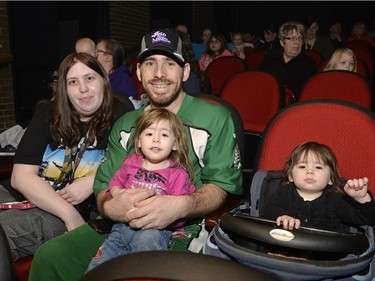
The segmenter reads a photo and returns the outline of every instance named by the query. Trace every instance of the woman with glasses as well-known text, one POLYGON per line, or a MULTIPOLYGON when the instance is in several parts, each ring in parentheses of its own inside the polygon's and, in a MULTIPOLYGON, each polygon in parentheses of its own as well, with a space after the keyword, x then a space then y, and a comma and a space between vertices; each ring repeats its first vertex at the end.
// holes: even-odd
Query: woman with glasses
POLYGON ((138 92, 136 87, 134 83, 130 77, 128 73, 128 69, 124 63, 125 56, 123 46, 117 40, 111 39, 102 39, 97 42, 96 48, 96 57, 97 59, 106 71, 109 76, 109 78, 112 89, 113 92, 120 93, 130 98, 132 101, 138 99, 138 92))
POLYGON ((297 98, 303 85, 308 78, 314 74, 315 68, 315 61, 303 52, 302 51, 305 35, 305 28, 303 24, 295 21, 288 21, 281 25, 279 29, 279 37, 281 48, 273 51, 265 56, 260 66, 260 70, 271 72, 276 76, 285 87, 288 99, 287 102, 289 103, 297 98))
POLYGON ((213 33, 210 39, 205 52, 203 54, 199 60, 199 64, 201 71, 205 71, 210 63, 215 59, 224 56, 234 56, 230 51, 226 49, 227 43, 227 41, 223 34, 217 33, 213 33))

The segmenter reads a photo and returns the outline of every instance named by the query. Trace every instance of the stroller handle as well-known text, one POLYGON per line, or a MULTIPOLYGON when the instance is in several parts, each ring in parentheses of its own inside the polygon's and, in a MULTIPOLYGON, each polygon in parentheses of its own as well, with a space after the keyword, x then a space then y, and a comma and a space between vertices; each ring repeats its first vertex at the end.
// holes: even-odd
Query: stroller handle
POLYGON ((284 246, 282 247, 304 250, 321 252, 353 254, 358 255, 363 253, 369 248, 369 240, 362 230, 355 233, 342 233, 317 229, 313 228, 301 227, 298 229, 286 230, 279 226, 277 226, 275 221, 268 220, 246 215, 231 214, 227 212, 223 214, 219 221, 220 228, 227 233, 231 232, 241 237, 273 245, 284 246))

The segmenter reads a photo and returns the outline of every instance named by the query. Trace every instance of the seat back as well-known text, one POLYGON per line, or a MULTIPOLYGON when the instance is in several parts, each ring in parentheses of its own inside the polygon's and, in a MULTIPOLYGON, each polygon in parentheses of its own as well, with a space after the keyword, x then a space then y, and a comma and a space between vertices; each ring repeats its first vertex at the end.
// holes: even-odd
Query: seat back
POLYGON ((362 106, 371 109, 373 103, 372 98, 373 92, 372 86, 366 78, 354 72, 337 70, 327 71, 318 73, 311 77, 304 85, 298 98, 299 102, 307 100, 320 99, 336 99, 354 103, 362 106))
POLYGON ((263 71, 255 70, 253 71, 245 71, 232 76, 223 86, 220 96, 232 104, 240 114, 244 124, 245 130, 252 131, 262 132, 268 122, 279 110, 285 106, 285 94, 284 89, 278 79, 270 73, 263 71))
POLYGON ((368 41, 360 39, 355 39, 357 40, 352 40, 348 42, 346 42, 345 47, 354 50, 362 50, 372 52, 373 48, 371 44, 368 41))
POLYGON ((249 70, 258 70, 266 54, 270 52, 266 50, 254 50, 245 57, 245 61, 249 70))
POLYGON ((224 85, 221 92, 221 97, 229 102, 237 109, 242 119, 245 130, 245 153, 243 154, 244 170, 253 170, 254 160, 258 145, 265 127, 268 122, 279 110, 285 106, 285 94, 284 89, 278 79, 270 73, 264 71, 254 70, 239 73, 231 77, 224 85))
POLYGON ((148 251, 131 253, 110 260, 102 264, 85 274, 79 281, 98 281, 121 280, 164 280, 187 281, 220 281, 235 280, 240 281, 249 280, 249 275, 254 280, 273 281, 278 279, 269 274, 237 262, 213 256, 183 251, 148 251))
POLYGON ((317 68, 323 60, 323 59, 322 55, 318 52, 314 50, 305 50, 305 53, 315 61, 315 67, 317 68))
POLYGON ((374 58, 372 52, 363 50, 361 49, 353 49, 353 51, 358 59, 362 60, 367 66, 369 73, 371 82, 372 81, 374 81, 374 58))
POLYGON ((242 71, 246 70, 247 68, 245 61, 240 58, 233 56, 226 56, 224 57, 220 57, 212 61, 208 66, 206 70, 206 75, 210 82, 212 94, 219 95, 222 86, 227 79, 231 76, 242 71))
POLYGON ((357 105, 341 101, 327 100, 319 100, 315 101, 307 101, 293 104, 279 111, 268 124, 265 130, 256 156, 255 165, 255 170, 279 170, 283 169, 287 157, 296 146, 307 141, 314 141, 328 145, 334 152, 338 160, 340 175, 345 178, 357 178, 368 177, 370 190, 374 193, 375 189, 375 114, 369 110, 357 105))

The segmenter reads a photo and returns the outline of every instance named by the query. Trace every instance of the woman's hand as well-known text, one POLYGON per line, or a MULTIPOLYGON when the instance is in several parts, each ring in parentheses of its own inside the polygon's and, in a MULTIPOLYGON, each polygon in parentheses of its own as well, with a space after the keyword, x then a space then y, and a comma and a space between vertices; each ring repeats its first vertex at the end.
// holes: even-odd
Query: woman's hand
POLYGON ((76 205, 82 202, 90 196, 93 192, 93 188, 94 176, 85 176, 87 177, 83 177, 75 179, 72 183, 67 185, 62 189, 58 191, 58 193, 64 200, 73 205, 76 205))

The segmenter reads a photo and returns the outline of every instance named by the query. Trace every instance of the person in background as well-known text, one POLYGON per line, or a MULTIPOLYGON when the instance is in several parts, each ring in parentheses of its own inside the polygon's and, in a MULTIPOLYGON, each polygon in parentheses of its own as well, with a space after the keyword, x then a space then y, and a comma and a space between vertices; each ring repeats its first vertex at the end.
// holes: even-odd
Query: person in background
POLYGON ((287 103, 289 103, 293 100, 297 99, 303 85, 315 72, 315 61, 302 51, 305 34, 305 29, 302 23, 295 21, 289 21, 284 23, 280 26, 278 35, 282 48, 277 49, 273 52, 266 54, 259 68, 262 70, 268 71, 277 76, 280 81, 285 87, 288 96, 287 103))
POLYGON ((77 40, 75 46, 75 51, 78 53, 86 53, 91 55, 95 57, 96 44, 95 43, 91 38, 81 38, 77 40))
POLYGON ((112 91, 116 93, 120 93, 130 98, 132 102, 137 100, 138 96, 138 92, 136 87, 134 83, 128 74, 128 70, 124 62, 125 55, 123 47, 121 43, 116 40, 112 39, 101 39, 97 42, 96 49, 96 57, 108 74, 112 89, 112 91))
POLYGON ((276 25, 271 23, 271 24, 266 25, 263 29, 263 36, 264 40, 259 40, 257 44, 255 45, 255 49, 260 50, 273 51, 273 50, 281 48, 280 42, 277 37, 278 30, 276 25))
POLYGON ((185 60, 190 66, 190 74, 187 80, 183 82, 183 89, 186 93, 190 95, 194 95, 202 93, 207 91, 205 81, 204 75, 201 71, 198 62, 195 58, 192 47, 191 39, 185 33, 175 30, 181 39, 182 43, 182 53, 185 60))
POLYGON ((333 70, 344 70, 348 71, 357 72, 357 61, 355 53, 350 49, 348 48, 339 48, 335 50, 325 68, 324 67, 324 71, 333 70))
POLYGON ((193 41, 192 45, 195 58, 198 61, 206 49, 210 38, 212 34, 212 29, 210 28, 205 28, 202 30, 202 34, 200 38, 203 41, 200 43, 194 43, 193 41))
POLYGON ((335 48, 332 42, 327 38, 319 35, 319 29, 320 27, 318 22, 316 18, 310 16, 307 21, 306 26, 306 38, 304 44, 304 49, 307 50, 312 50, 318 52, 323 58, 324 59, 329 59, 331 56, 335 48))
MULTIPOLYGON (((186 195, 195 191, 194 185, 190 184, 190 178, 194 178, 194 170, 189 157, 189 152, 185 129, 181 121, 175 114, 164 108, 155 108, 144 112, 135 123, 134 142, 135 153, 127 157, 110 182, 106 192, 113 197, 124 189, 144 188, 155 190, 155 195, 186 195)), ((135 229, 124 223, 115 223, 112 227, 111 233, 100 248, 88 267, 87 271, 91 270, 107 260, 133 252, 157 250, 168 250, 173 230, 183 231, 184 221, 179 220, 163 229, 135 229)))
MULTIPOLYGON (((184 231, 179 233, 180 238, 172 238, 171 246, 172 250, 189 250, 195 252, 201 252, 203 244, 198 239, 208 234, 203 223, 203 217, 222 206, 228 194, 242 194, 242 184, 241 158, 236 138, 234 124, 230 112, 223 106, 187 95, 182 88, 182 84, 190 75, 190 67, 183 58, 181 47, 182 43, 177 34, 167 29, 160 29, 147 34, 141 39, 141 50, 138 56, 137 74, 149 98, 150 102, 139 109, 131 111, 118 120, 111 131, 106 157, 96 174, 94 188, 101 216, 117 221, 128 223, 131 227, 144 229, 155 228, 161 229, 180 219, 187 219, 184 231), (174 196, 155 196, 155 191, 151 189, 125 189, 116 196, 108 196, 106 190, 111 179, 126 157, 133 152, 132 136, 134 132, 136 119, 146 110, 160 107, 165 108, 176 114, 184 123, 189 145, 189 155, 195 169, 195 179, 193 183, 197 189, 193 194, 174 196)), ((97 251, 108 235, 98 233, 87 224, 49 241, 40 247, 34 256, 29 276, 29 281, 40 281, 79 280, 97 251)))
POLYGON ((375 42, 373 38, 368 36, 367 35, 367 27, 365 23, 361 21, 357 21, 359 22, 355 22, 352 27, 350 36, 348 38, 347 42, 350 42, 356 40, 362 40, 366 41, 373 47, 375 47, 375 42))
POLYGON ((286 161, 283 180, 286 184, 279 187, 265 202, 264 210, 262 216, 267 219, 275 220, 277 225, 282 225, 284 229, 297 229, 301 226, 310 227, 339 232, 349 232, 350 226, 375 225, 375 203, 368 191, 368 177, 346 180, 344 184, 340 184, 340 179, 339 170, 336 157, 333 152, 328 146, 314 142, 306 142, 296 147, 291 153, 286 161))
POLYGON ((90 206, 95 205, 95 199, 93 193, 93 183, 98 166, 103 160, 105 150, 107 146, 107 139, 112 125, 117 118, 129 110, 121 104, 113 104, 110 85, 107 74, 98 61, 92 56, 85 53, 73 53, 66 56, 59 66, 58 81, 54 100, 48 100, 39 103, 30 123, 19 144, 14 159, 14 164, 10 182, 11 186, 0 186, 0 202, 18 201, 27 200, 37 207, 21 210, 12 209, 0 211, 0 221, 10 244, 12 258, 16 260, 34 254, 37 248, 47 241, 74 229, 85 223, 89 216, 90 206))
POLYGON ((226 49, 227 43, 227 42, 224 36, 220 33, 213 33, 209 41, 209 43, 206 49, 206 50, 201 57, 199 61, 199 64, 201 71, 205 71, 210 63, 215 59, 220 57, 227 56, 233 56, 233 55, 230 51, 226 49))
POLYGON ((175 29, 176 30, 186 34, 186 35, 190 37, 189 30, 187 26, 183 24, 180 24, 176 26, 175 29))
POLYGON ((375 19, 370 26, 368 30, 366 35, 369 37, 371 37, 374 41, 375 37, 375 19))
POLYGON ((335 48, 335 49, 338 48, 342 47, 346 44, 347 40, 346 36, 343 34, 342 27, 341 23, 337 20, 333 20, 330 25, 329 28, 329 37, 331 41, 335 48))
POLYGON ((254 48, 254 45, 251 43, 245 43, 243 40, 243 34, 239 32, 235 32, 232 37, 233 47, 232 51, 233 55, 242 59, 245 59, 245 55, 244 48, 247 47, 254 48))

